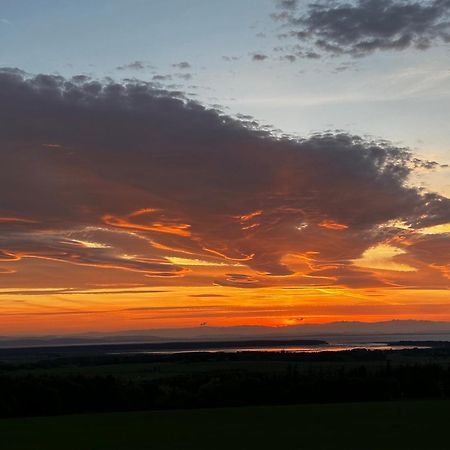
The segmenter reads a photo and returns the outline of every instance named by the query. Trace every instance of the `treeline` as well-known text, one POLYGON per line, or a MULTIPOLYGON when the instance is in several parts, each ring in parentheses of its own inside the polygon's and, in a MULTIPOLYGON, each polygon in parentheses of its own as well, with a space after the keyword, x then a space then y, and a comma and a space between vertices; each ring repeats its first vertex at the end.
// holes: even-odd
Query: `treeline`
POLYGON ((450 399, 450 368, 446 365, 429 364, 393 366, 387 362, 373 369, 364 365, 335 368, 331 370, 317 368, 313 370, 298 371, 295 365, 288 365, 284 371, 274 373, 237 371, 210 372, 180 375, 153 380, 136 378, 130 379, 113 376, 80 375, 21 374, 3 373, 0 377, 0 416, 5 417, 95 412, 177 408, 222 407, 230 406, 340 402, 406 399, 450 399))
POLYGON ((0 373, 28 369, 50 369, 64 367, 83 367, 119 364, 176 363, 188 363, 232 362, 243 361, 247 362, 258 361, 274 361, 298 363, 317 362, 335 362, 344 363, 353 362, 386 361, 396 355, 411 356, 415 361, 424 357, 429 358, 445 358, 450 360, 450 347, 443 349, 417 349, 394 351, 357 349, 348 351, 324 352, 293 352, 287 351, 267 352, 263 351, 217 352, 191 352, 169 353, 126 353, 106 354, 100 353, 96 354, 74 355, 63 353, 50 352, 31 358, 22 358, 18 356, 10 359, 0 360, 0 373))

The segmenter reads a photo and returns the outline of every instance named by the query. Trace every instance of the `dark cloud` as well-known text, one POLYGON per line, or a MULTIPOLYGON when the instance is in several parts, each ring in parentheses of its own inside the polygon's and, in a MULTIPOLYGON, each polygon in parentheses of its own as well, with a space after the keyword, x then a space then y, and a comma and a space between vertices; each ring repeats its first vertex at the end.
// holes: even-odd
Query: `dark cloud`
MULTIPOLYGON (((324 133, 301 139, 273 137, 270 129, 258 127, 253 121, 236 119, 185 98, 182 93, 161 89, 158 84, 133 81, 119 83, 45 75, 29 76, 17 70, 6 70, 0 73, 0 261, 2 272, 1 282, 14 275, 5 270, 10 267, 18 272, 31 261, 56 264, 66 263, 64 267, 92 267, 100 270, 115 269, 138 276, 168 278, 191 275, 195 268, 184 268, 171 262, 169 257, 189 258, 225 265, 222 276, 210 274, 207 282, 226 286, 259 287, 281 283, 290 275, 304 274, 305 278, 294 278, 294 283, 376 285, 372 275, 355 270, 351 263, 371 247, 403 232, 388 223, 401 220, 412 229, 450 222, 450 199, 412 187, 408 178, 418 169, 433 169, 434 163, 418 160, 409 150, 381 141, 371 141, 343 133, 324 133)), ((416 245, 416 261, 438 271, 446 264, 442 256, 434 263, 430 260, 436 252, 429 252, 421 262, 422 247, 416 245)), ((203 285, 206 279, 192 281, 203 285)))
POLYGON ((135 61, 130 63, 119 66, 115 69, 120 70, 134 70, 138 71, 143 70, 149 67, 154 67, 142 61, 135 61))
POLYGON ((153 81, 167 81, 172 80, 172 76, 170 75, 164 75, 156 74, 158 75, 154 75, 152 78, 153 81))
POLYGON ((293 62, 295 62, 297 58, 296 57, 295 55, 287 54, 289 55, 284 55, 280 58, 283 60, 285 60, 292 63, 293 62))
POLYGON ((172 64, 172 67, 182 70, 186 69, 190 69, 191 68, 191 64, 189 62, 183 61, 178 63, 172 64))
POLYGON ((277 6, 282 9, 290 10, 294 10, 297 8, 298 4, 298 0, 277 0, 277 6))
MULTIPOLYGON (((297 48, 292 50, 296 51, 295 52, 295 56, 298 58, 304 58, 312 60, 316 59, 320 59, 322 56, 318 53, 314 51, 305 51, 297 48)), ((286 55, 289 56, 291 55, 286 55)))
POLYGON ((88 291, 76 289, 45 289, 17 290, 12 291, 0 291, 0 295, 19 296, 38 296, 59 294, 70 295, 77 295, 81 294, 86 295, 102 295, 106 294, 110 295, 137 294, 142 294, 165 293, 171 291, 161 290, 125 290, 103 291, 102 290, 88 291))
POLYGON ((228 297, 227 295, 219 294, 214 294, 210 293, 212 294, 191 294, 190 297, 207 298, 224 297, 228 297))
POLYGON ((298 39, 306 48, 322 54, 362 56, 378 51, 403 50, 412 47, 420 50, 424 50, 439 42, 450 42, 450 0, 415 1, 391 0, 354 0, 349 2, 329 0, 310 3, 304 10, 295 9, 295 2, 285 1, 278 2, 278 6, 284 7, 282 13, 272 14, 273 18, 280 21, 289 31, 283 34, 298 39))
MULTIPOLYGON (((174 311, 179 310, 184 311, 207 310, 221 309, 223 307, 219 305, 210 305, 194 306, 190 305, 188 306, 167 306, 157 307, 159 306, 154 307, 150 306, 151 307, 133 307, 124 309, 124 311, 174 311)), ((214 294, 209 296, 214 297, 214 294)))
POLYGON ((252 60, 255 61, 263 61, 267 59, 269 57, 265 54, 261 53, 253 53, 252 56, 252 60))
POLYGON ((180 79, 187 80, 185 81, 192 79, 192 74, 188 73, 176 73, 174 76, 180 79))
POLYGON ((226 275, 225 280, 216 280, 214 284, 221 286, 237 287, 244 288, 258 288, 265 287, 268 285, 257 278, 244 274, 234 273, 230 273, 226 275))
POLYGON ((28 312, 4 313, 0 313, 1 316, 53 316, 80 315, 103 314, 113 312, 109 310, 90 310, 84 309, 79 311, 57 311, 35 312, 28 312))
POLYGON ((241 114, 239 113, 235 116, 242 121, 253 121, 254 119, 254 117, 250 115, 245 114, 241 114))
POLYGON ((354 62, 346 62, 344 63, 336 65, 333 70, 334 73, 338 73, 352 70, 356 70, 354 62))

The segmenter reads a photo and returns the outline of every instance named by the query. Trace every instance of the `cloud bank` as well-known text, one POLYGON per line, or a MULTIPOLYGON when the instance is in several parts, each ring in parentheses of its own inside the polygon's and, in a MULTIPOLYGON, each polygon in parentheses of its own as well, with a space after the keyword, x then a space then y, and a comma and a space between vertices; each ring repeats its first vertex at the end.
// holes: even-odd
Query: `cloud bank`
MULTIPOLYGON (((344 133, 322 133, 303 139, 281 138, 244 120, 235 119, 151 83, 100 81, 81 76, 69 79, 51 75, 30 76, 16 69, 3 69, 0 75, 0 285, 6 287, 24 271, 50 277, 49 272, 34 270, 41 264, 59 264, 68 275, 78 268, 117 271, 124 276, 142 277, 146 284, 168 283, 180 278, 189 283, 257 288, 275 284, 353 286, 403 285, 437 287, 448 286, 450 244, 448 233, 428 236, 417 231, 422 228, 450 222, 450 199, 408 185, 409 177, 415 170, 433 169, 437 163, 419 160, 408 150, 383 141, 371 141, 344 133), (399 263, 412 266, 415 271, 398 273, 395 277, 381 276, 377 271, 353 264, 369 249, 381 244, 397 246, 405 251, 395 257, 399 263)), ((80 282, 73 276, 66 278, 76 287, 80 282)))

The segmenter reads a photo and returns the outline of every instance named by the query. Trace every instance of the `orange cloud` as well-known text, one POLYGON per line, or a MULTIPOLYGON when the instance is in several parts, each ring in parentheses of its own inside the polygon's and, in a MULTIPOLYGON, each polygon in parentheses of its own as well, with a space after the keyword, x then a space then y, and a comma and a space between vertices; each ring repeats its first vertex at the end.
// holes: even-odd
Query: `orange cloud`
POLYGON ((247 262, 252 260, 255 255, 256 254, 245 255, 241 257, 231 257, 224 254, 216 250, 210 249, 206 247, 203 247, 203 250, 207 252, 211 253, 227 260, 229 260, 239 262, 247 262))
POLYGON ((30 223, 34 224, 35 223, 39 223, 35 220, 26 218, 14 217, 0 217, 0 223, 30 223))
POLYGON ((142 224, 129 221, 128 218, 132 217, 141 216, 143 213, 136 214, 135 212, 125 218, 122 218, 110 215, 105 215, 101 218, 105 224, 115 227, 124 228, 139 231, 150 231, 160 233, 172 234, 186 237, 191 236, 191 232, 189 231, 190 225, 188 224, 182 224, 157 222, 153 222, 149 224, 142 224))
POLYGON ((235 216, 235 218, 236 218, 243 222, 248 221, 255 217, 259 216, 263 214, 263 212, 262 210, 258 210, 248 214, 239 216, 235 216))
POLYGON ((334 230, 342 230, 350 228, 348 226, 348 225, 343 224, 330 220, 324 220, 318 225, 321 227, 334 230))

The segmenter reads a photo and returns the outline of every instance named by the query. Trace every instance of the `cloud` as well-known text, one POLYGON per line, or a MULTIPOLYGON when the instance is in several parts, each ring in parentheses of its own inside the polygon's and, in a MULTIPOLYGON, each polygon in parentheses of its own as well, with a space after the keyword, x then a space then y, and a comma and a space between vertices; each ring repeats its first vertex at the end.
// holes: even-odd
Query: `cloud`
MULTIPOLYGON (((85 266, 93 268, 114 269, 140 273, 147 276, 169 277, 182 275, 186 270, 162 258, 150 258, 145 256, 135 255, 131 257, 119 251, 118 246, 114 247, 104 244, 93 246, 71 238, 63 232, 52 231, 46 232, 41 231, 37 233, 15 232, 6 233, 0 237, 0 246, 5 257, 0 259, 4 261, 9 259, 19 261, 25 258, 32 259, 62 262, 80 266, 85 266)), ((69 235, 75 234, 72 230, 69 235)))
POLYGON ((354 0, 349 2, 328 0, 308 4, 306 8, 301 10, 297 7, 296 2, 286 1, 277 3, 284 11, 271 15, 274 19, 282 23, 287 29, 283 36, 295 38, 301 45, 318 54, 362 56, 378 51, 400 51, 409 48, 425 50, 441 42, 450 43, 450 0, 415 1, 389 0, 354 0))
POLYGON ((174 74, 175 77, 186 80, 186 81, 192 79, 192 74, 188 73, 178 73, 174 74))
POLYGON ((156 74, 158 75, 154 75, 152 78, 153 81, 168 81, 172 80, 172 75, 166 74, 168 75, 164 75, 156 74))
POLYGON ((225 280, 216 280, 214 284, 221 286, 237 287, 244 288, 258 288, 265 287, 267 283, 262 283, 261 280, 245 274, 235 273, 227 273, 225 280))
POLYGON ((262 53, 253 53, 252 56, 252 60, 255 61, 263 61, 267 59, 268 57, 268 56, 262 53))
POLYGON ((229 297, 226 295, 220 294, 216 294, 210 293, 212 294, 191 294, 190 297, 207 298, 225 297, 229 297))
POLYGON ((130 70, 139 71, 143 70, 147 68, 153 68, 153 66, 146 63, 138 60, 133 62, 116 67, 117 70, 130 70))
POLYGON ((355 63, 353 62, 347 62, 339 64, 333 68, 333 73, 338 73, 347 71, 352 70, 356 70, 355 67, 355 63))
POLYGON ((398 262, 415 268, 414 277, 432 280, 433 286, 447 286, 448 255, 435 250, 449 240, 448 233, 411 239, 411 247, 401 238, 406 232, 392 223, 403 222, 409 233, 418 234, 421 228, 450 223, 450 199, 412 186, 409 177, 418 170, 436 170, 435 164, 417 159, 409 150, 383 141, 369 140, 344 133, 323 133, 300 139, 275 137, 269 129, 259 128, 255 122, 233 118, 184 97, 182 93, 161 88, 157 83, 130 81, 121 83, 46 75, 30 76, 14 68, 0 72, 0 246, 1 284, 4 288, 13 280, 28 280, 65 274, 63 286, 80 287, 82 278, 90 271, 116 271, 117 283, 169 284, 182 277, 184 285, 250 287, 297 285, 341 285, 358 287, 387 284, 375 269, 359 269, 352 263, 377 244, 387 244, 405 250, 398 262), (52 269, 41 273, 38 268, 50 264, 52 269))
POLYGON ((183 61, 178 63, 172 64, 172 67, 183 70, 192 68, 191 67, 191 64, 189 62, 183 61))
POLYGON ((226 55, 222 56, 222 58, 223 60, 228 62, 232 61, 236 61, 240 59, 242 57, 238 56, 233 56, 235 55, 231 56, 226 55))
POLYGON ((298 0, 277 0, 277 6, 282 9, 293 10, 294 10, 297 8, 298 4, 298 0))
POLYGON ((287 54, 280 57, 281 60, 285 60, 292 63, 293 62, 295 62, 297 58, 296 56, 291 54, 287 54))
POLYGON ((401 264, 395 261, 395 257, 406 253, 405 251, 397 247, 393 247, 381 244, 375 247, 372 247, 365 251, 360 259, 354 261, 355 264, 367 268, 374 268, 382 270, 411 271, 415 271, 415 269, 405 264, 401 264))

